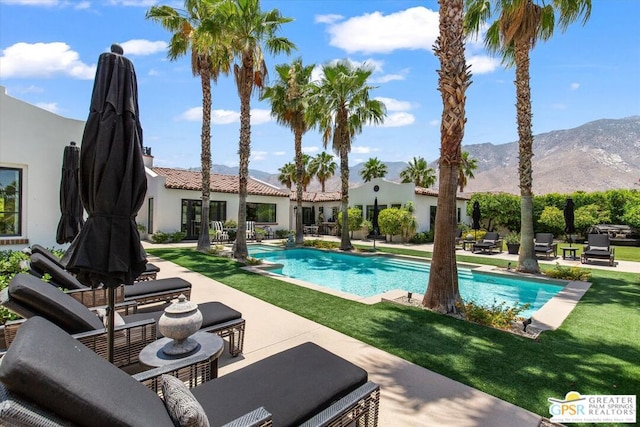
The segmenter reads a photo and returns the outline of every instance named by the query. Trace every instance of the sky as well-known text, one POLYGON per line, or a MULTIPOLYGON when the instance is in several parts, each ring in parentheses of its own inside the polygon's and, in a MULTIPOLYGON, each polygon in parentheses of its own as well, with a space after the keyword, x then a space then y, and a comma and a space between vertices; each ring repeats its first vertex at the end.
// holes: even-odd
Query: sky
MULTIPOLYGON (((145 146, 151 147, 155 166, 185 168, 200 167, 202 99, 200 79, 192 76, 189 55, 172 62, 167 59, 167 43, 171 35, 158 24, 144 18, 150 6, 167 4, 180 9, 183 1, 163 0, 0 0, 0 85, 5 87, 8 95, 66 117, 81 120, 87 119, 98 57, 115 42, 123 46, 125 54, 134 64, 138 81, 139 108, 145 146)), ((300 57, 305 65, 316 64, 315 76, 319 76, 322 65, 341 59, 372 67, 370 96, 386 103, 387 115, 383 125, 367 126, 354 138, 349 159, 352 166, 374 157, 382 161, 407 161, 420 156, 431 162, 439 157, 442 102, 437 86, 439 62, 432 49, 438 33, 438 2, 417 0, 262 0, 262 10, 276 9, 294 21, 283 25, 280 33, 298 47, 291 55, 265 56, 272 84, 277 77, 274 67, 300 57)), ((564 32, 557 29, 552 39, 538 43, 531 53, 531 85, 534 134, 572 128, 602 118, 617 119, 640 114, 640 0, 593 0, 592 15, 584 27, 577 21, 564 32)), ((499 58, 490 57, 481 40, 469 39, 466 45, 466 59, 471 68, 473 82, 467 91, 464 145, 484 143, 502 144, 517 141, 515 101, 515 69, 502 66, 499 58)), ((256 96, 251 99, 252 123, 250 168, 273 173, 294 158, 293 133, 270 117, 270 104, 256 96)), ((240 104, 233 77, 222 76, 212 88, 212 164, 238 165, 239 116, 240 104)), ((311 130, 303 136, 303 151, 312 156, 324 150, 320 132, 311 130)))

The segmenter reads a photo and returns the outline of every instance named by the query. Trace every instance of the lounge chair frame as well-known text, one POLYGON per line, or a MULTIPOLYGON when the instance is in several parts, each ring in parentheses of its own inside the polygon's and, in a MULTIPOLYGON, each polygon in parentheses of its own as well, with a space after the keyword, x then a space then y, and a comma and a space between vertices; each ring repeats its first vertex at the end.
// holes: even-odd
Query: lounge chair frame
POLYGON ((587 236, 588 244, 583 246, 583 251, 581 255, 581 263, 586 264, 591 259, 603 260, 608 261, 609 266, 615 266, 615 247, 611 245, 609 236, 602 234, 590 234, 587 236), (606 247, 607 251, 593 249, 593 247, 606 247))
POLYGON ((498 249, 501 254, 503 251, 503 241, 496 232, 488 232, 483 239, 473 244, 472 249, 472 253, 475 253, 479 251, 483 253, 488 253, 492 254, 494 249, 498 249), (487 242, 487 240, 493 240, 493 242, 487 242))
POLYGON ((553 241, 553 233, 537 233, 535 239, 534 252, 537 256, 537 254, 544 254, 548 260, 550 257, 552 253, 555 259, 557 257, 557 243, 553 241))

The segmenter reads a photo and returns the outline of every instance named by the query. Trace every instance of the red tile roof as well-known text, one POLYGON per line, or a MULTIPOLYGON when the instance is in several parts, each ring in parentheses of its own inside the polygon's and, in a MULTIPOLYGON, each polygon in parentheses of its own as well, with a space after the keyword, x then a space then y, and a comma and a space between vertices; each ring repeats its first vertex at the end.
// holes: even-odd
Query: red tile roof
MULTIPOLYGON (((341 201, 341 192, 303 192, 302 200, 305 202, 320 202, 341 201)), ((291 193, 291 201, 297 201, 297 195, 295 191, 291 193)))
MULTIPOLYGON (((157 174, 166 178, 166 182, 165 187, 172 189, 195 190, 201 190, 202 184, 202 172, 168 168, 154 167, 151 169, 157 174)), ((210 188, 212 192, 227 193, 238 193, 238 176, 211 173, 210 188)), ((247 185, 248 194, 279 197, 289 197, 289 194, 273 186, 253 178, 249 178, 247 185)))

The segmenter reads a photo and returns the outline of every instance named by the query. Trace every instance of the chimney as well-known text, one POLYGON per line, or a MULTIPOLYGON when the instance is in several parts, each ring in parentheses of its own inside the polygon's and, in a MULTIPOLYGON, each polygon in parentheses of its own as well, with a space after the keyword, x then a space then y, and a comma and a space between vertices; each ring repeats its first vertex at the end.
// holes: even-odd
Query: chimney
POLYGON ((153 157, 151 153, 151 147, 143 147, 143 158, 144 166, 150 169, 153 167, 153 157))

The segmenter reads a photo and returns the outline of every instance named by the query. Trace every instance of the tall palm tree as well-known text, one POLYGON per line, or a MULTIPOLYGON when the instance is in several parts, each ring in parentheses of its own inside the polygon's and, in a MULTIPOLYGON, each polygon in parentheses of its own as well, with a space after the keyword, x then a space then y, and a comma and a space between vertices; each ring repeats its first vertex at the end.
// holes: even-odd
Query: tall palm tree
POLYGON ((321 190, 324 194, 325 190, 326 181, 335 175, 337 164, 333 161, 334 157, 327 152, 323 151, 311 159, 309 166, 309 173, 317 178, 321 185, 321 190))
POLYGON ((348 216, 348 196, 349 172, 348 155, 351 149, 351 142, 357 134, 361 133, 364 125, 368 123, 381 124, 386 114, 384 103, 370 98, 369 93, 373 88, 366 83, 372 73, 372 69, 361 67, 355 67, 346 61, 341 61, 333 65, 324 65, 322 79, 313 86, 313 96, 307 112, 308 121, 318 127, 322 135, 325 150, 331 140, 333 151, 340 156, 341 185, 342 197, 341 203, 342 221, 340 250, 353 250, 349 237, 348 216))
MULTIPOLYGON (((261 11, 259 0, 225 0, 221 9, 225 19, 224 26, 229 45, 237 60, 234 66, 234 74, 240 100, 239 172, 239 191, 238 230, 244 230, 246 226, 246 211, 247 185, 249 174, 249 163, 251 140, 250 105, 251 97, 255 89, 262 90, 266 84, 267 74, 267 66, 264 56, 265 51, 272 54, 289 53, 296 47, 291 41, 278 35, 282 25, 293 20, 283 17, 276 8, 266 12, 261 11)), ((247 257, 246 233, 239 232, 236 239, 234 258, 244 261, 247 257)))
POLYGON ((435 184, 436 179, 435 170, 429 166, 425 159, 421 157, 414 157, 408 164, 408 166, 400 172, 400 177, 403 183, 409 183, 413 182, 416 186, 427 188, 435 184))
POLYGON ((361 177, 363 178, 364 182, 368 182, 375 178, 384 178, 387 173, 387 166, 376 158, 369 158, 364 164, 360 172, 361 177))
POLYGON ((495 18, 485 34, 484 43, 489 51, 502 57, 503 64, 510 66, 515 65, 515 74, 517 121, 519 140, 519 163, 518 168, 521 199, 521 242, 517 270, 530 273, 536 273, 540 271, 534 249, 532 173, 533 142, 530 79, 530 52, 539 40, 545 41, 552 37, 557 18, 559 27, 563 32, 572 23, 581 17, 583 25, 588 20, 591 10, 591 0, 556 0, 552 1, 534 0, 467 0, 467 14, 465 18, 465 31, 477 35, 487 22, 495 18))
POLYGON ((439 12, 439 35, 433 48, 440 61, 439 84, 443 105, 441 124, 441 143, 439 167, 439 190, 435 223, 435 233, 434 248, 427 290, 422 302, 424 306, 440 312, 458 312, 462 301, 459 290, 455 251, 455 231, 457 226, 456 203, 456 193, 461 155, 461 143, 464 135, 466 91, 471 82, 465 58, 463 22, 464 14, 463 0, 441 0, 439 12))
POLYGON ((278 180, 280 182, 284 185, 290 190, 291 190, 296 180, 296 167, 295 163, 289 162, 284 165, 277 170, 279 171, 278 180))
POLYGON ((461 162, 459 172, 458 183, 459 191, 463 192, 468 182, 468 178, 475 179, 473 172, 475 170, 478 168, 478 160, 474 158, 470 158, 469 152, 463 150, 461 157, 461 162))
POLYGON ((296 173, 295 177, 297 202, 296 217, 296 244, 301 245, 304 240, 302 217, 302 208, 303 188, 307 188, 303 183, 306 170, 303 163, 302 144, 302 138, 309 128, 305 119, 305 113, 308 103, 309 84, 314 65, 303 66, 301 59, 296 59, 290 64, 282 64, 275 66, 279 78, 273 86, 265 88, 262 98, 271 100, 271 114, 278 122, 290 128, 294 134, 295 163, 296 173))
POLYGON ((202 0, 184 0, 184 10, 179 11, 169 6, 153 6, 146 12, 146 18, 159 23, 172 34, 168 47, 168 58, 173 61, 191 52, 191 68, 194 76, 200 76, 201 81, 203 114, 202 118, 201 139, 202 202, 201 211, 201 227, 196 250, 205 252, 210 249, 209 222, 210 176, 211 164, 211 110, 212 106, 211 79, 216 83, 220 74, 229 74, 232 60, 232 56, 221 41, 223 36, 220 25, 217 19, 217 2, 202 0))

